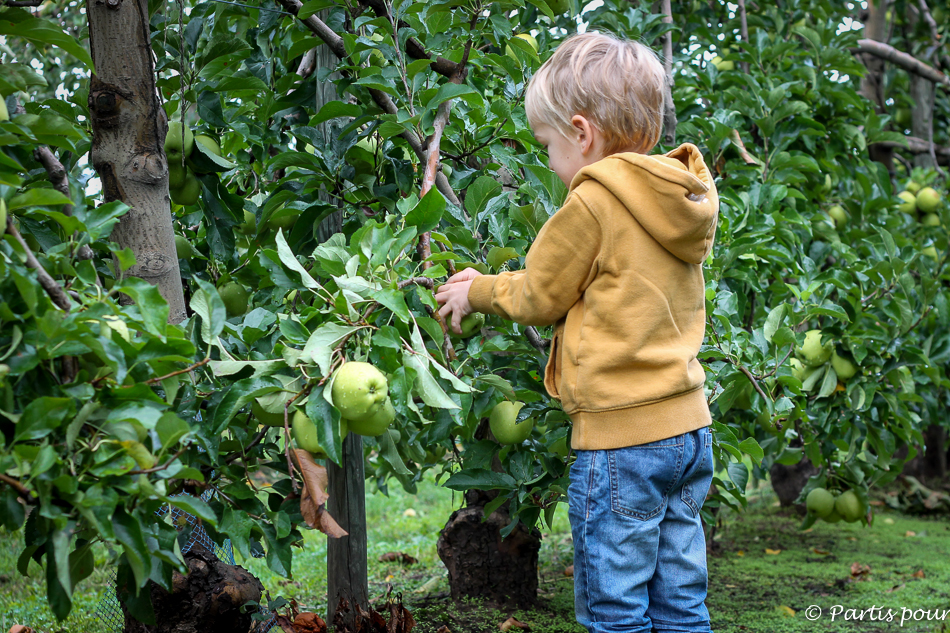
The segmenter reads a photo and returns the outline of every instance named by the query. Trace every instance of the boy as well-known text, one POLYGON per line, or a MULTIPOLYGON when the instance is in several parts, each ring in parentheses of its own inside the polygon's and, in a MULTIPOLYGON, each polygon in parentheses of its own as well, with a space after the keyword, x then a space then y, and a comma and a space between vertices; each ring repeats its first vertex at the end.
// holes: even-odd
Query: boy
POLYGON ((570 190, 563 207, 546 222, 529 251, 522 271, 483 276, 470 268, 452 276, 437 294, 441 314, 458 333, 461 318, 472 311, 492 313, 525 325, 555 325, 544 384, 572 419, 572 447, 578 456, 571 469, 568 499, 574 546, 576 619, 591 632, 709 632, 705 543, 699 513, 712 479, 711 420, 703 389, 705 374, 697 359, 705 328, 703 262, 712 249, 719 202, 713 179, 696 146, 685 144, 665 155, 646 156, 660 138, 665 72, 655 54, 641 44, 598 33, 585 33, 567 39, 531 80, 526 97, 526 112, 535 136, 548 150, 550 166, 570 190))

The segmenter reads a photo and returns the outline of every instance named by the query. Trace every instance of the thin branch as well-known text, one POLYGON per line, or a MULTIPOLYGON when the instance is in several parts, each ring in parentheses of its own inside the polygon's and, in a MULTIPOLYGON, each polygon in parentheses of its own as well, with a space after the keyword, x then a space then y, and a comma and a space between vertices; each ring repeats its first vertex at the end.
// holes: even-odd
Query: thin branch
POLYGON ((404 280, 397 283, 397 288, 402 289, 410 285, 417 285, 425 287, 430 290, 433 290, 434 286, 434 280, 429 278, 421 277, 416 277, 404 280))
MULTIPOLYGON (((39 146, 34 150, 33 157, 43 166, 47 173, 50 181, 54 188, 65 196, 71 199, 67 170, 47 146, 39 146)), ((94 253, 89 245, 83 245, 77 254, 81 260, 94 259, 94 253)), ((75 205, 69 204, 62 207, 62 212, 67 215, 72 216, 75 205)), ((99 284, 98 275, 95 283, 99 284)))
POLYGON ((266 434, 270 427, 264 427, 253 439, 249 445, 243 448, 244 453, 234 453, 225 460, 225 464, 231 464, 239 458, 243 457, 245 453, 259 444, 266 434))
POLYGON ((185 373, 187 373, 210 362, 210 357, 209 357, 195 363, 188 367, 159 377, 154 377, 146 381, 144 383, 149 385, 156 384, 166 379, 185 373))
POLYGON ((0 481, 9 485, 26 501, 31 503, 35 503, 36 495, 35 493, 27 488, 18 481, 4 474, 0 473, 0 481))
POLYGON ((162 471, 166 469, 182 455, 187 449, 186 447, 179 450, 178 452, 162 465, 147 469, 129 471, 126 475, 131 475, 150 474, 162 471))
MULTIPOLYGON (((743 43, 749 43, 749 33, 745 0, 738 0, 738 5, 740 17, 740 32, 743 43)), ((744 61, 739 63, 745 75, 749 73, 749 63, 744 61)))
POLYGON ((862 38, 858 43, 858 48, 852 49, 852 53, 867 53, 896 65, 909 72, 929 80, 941 86, 946 89, 950 90, 950 79, 945 74, 910 55, 882 42, 862 38))
POLYGON ((938 30, 938 26, 929 9, 926 0, 918 0, 918 4, 922 17, 929 27, 933 44, 939 49, 941 45, 941 39, 938 30))
POLYGON ((772 371, 767 374, 757 376, 757 379, 762 380, 766 378, 774 376, 779 368, 786 362, 791 355, 794 349, 794 346, 790 347, 788 352, 782 360, 775 367, 772 371))
MULTIPOLYGON (((666 83, 666 89, 664 93, 664 143, 672 146, 675 142, 677 119, 672 95, 673 83, 672 65, 673 61, 673 50, 672 31, 668 31, 664 36, 663 47, 664 64, 666 83)), ((673 23, 671 0, 662 0, 663 22, 669 24, 673 23)), ((741 7, 744 0, 740 0, 741 7)))
MULTIPOLYGON (((927 140, 912 136, 905 136, 905 142, 895 141, 880 141, 875 144, 887 147, 906 150, 913 154, 926 154, 931 152, 931 145, 927 140)), ((950 161, 950 147, 937 146, 933 146, 936 156, 946 161, 950 161)))
POLYGON ((550 344, 550 340, 541 338, 535 327, 531 326, 525 327, 525 335, 531 345, 541 353, 543 354, 547 353, 550 344))
MULTIPOLYGON (((452 78, 456 73, 463 72, 464 62, 459 64, 438 55, 429 67, 438 74, 452 78)), ((390 14, 383 0, 363 0, 369 6, 378 17, 382 17, 400 28, 412 28, 409 24, 401 20, 396 22, 390 14)), ((410 36, 406 42, 406 51, 409 56, 415 59, 427 59, 432 60, 432 55, 426 51, 416 38, 410 36)))
POLYGON ((4 0, 4 5, 10 7, 37 7, 41 5, 45 0, 4 0))
POLYGON ((68 312, 72 306, 70 300, 64 289, 42 267, 17 229, 14 227, 12 215, 8 215, 7 220, 7 232, 15 238, 26 252, 27 258, 27 266, 37 271, 38 276, 38 280, 55 305, 63 310, 68 312))

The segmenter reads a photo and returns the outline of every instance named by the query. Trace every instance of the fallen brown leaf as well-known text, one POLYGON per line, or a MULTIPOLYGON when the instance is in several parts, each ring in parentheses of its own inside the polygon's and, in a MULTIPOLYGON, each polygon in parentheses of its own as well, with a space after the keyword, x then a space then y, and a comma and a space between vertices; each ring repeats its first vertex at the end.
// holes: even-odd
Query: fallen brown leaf
POLYGON ((298 614, 294 620, 293 624, 297 633, 327 633, 327 626, 325 621, 317 615, 313 613, 306 612, 298 614))
POLYGON ((871 568, 867 565, 856 562, 851 565, 851 576, 855 578, 861 577, 865 577, 871 573, 871 568))
POLYGON ((511 629, 527 630, 531 628, 528 624, 521 622, 513 617, 509 617, 507 620, 499 624, 499 629, 504 632, 504 631, 508 631, 511 629))
POLYGON ((10 628, 9 633, 35 633, 34 629, 26 626, 22 625, 15 624, 10 628))
POLYGON ((569 577, 573 577, 574 573, 574 567, 575 566, 571 565, 564 569, 564 575, 569 577))
POLYGON ((747 150, 741 138, 737 129, 733 129, 730 139, 734 144, 739 152, 743 160, 747 164, 760 164, 758 160, 753 157, 747 150))
POLYGON ((379 556, 379 562, 400 562, 404 564, 411 565, 417 563, 417 559, 403 552, 388 552, 379 556))
POLYGON ((885 590, 885 593, 891 593, 899 590, 905 587, 905 583, 900 583, 902 584, 896 585, 894 586, 889 589, 885 590))
POLYGON ((921 579, 925 577, 925 572, 921 569, 912 574, 913 577, 921 579))
POLYGON ((768 555, 776 555, 780 554, 782 550, 778 549, 778 550, 766 548, 764 552, 768 555))
POLYGON ((905 537, 912 537, 916 536, 916 532, 908 530, 908 531, 905 532, 905 537))
POLYGON ((452 632, 447 626, 443 625, 436 633, 452 633, 452 632))
POLYGON ((325 491, 328 484, 328 476, 326 470, 323 466, 316 464, 309 452, 301 449, 294 449, 292 453, 302 474, 304 482, 304 489, 300 502, 301 513, 308 526, 318 529, 333 538, 339 538, 348 535, 326 510, 325 503, 329 497, 325 491))
POLYGON ((830 551, 823 550, 816 548, 811 548, 811 551, 819 555, 830 555, 830 551))

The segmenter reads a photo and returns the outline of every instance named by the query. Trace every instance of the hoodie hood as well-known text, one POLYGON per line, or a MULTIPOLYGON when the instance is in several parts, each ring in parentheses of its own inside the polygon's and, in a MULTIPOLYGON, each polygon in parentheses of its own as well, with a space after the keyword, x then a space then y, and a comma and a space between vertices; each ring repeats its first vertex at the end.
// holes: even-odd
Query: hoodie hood
POLYGON ((698 148, 691 144, 684 144, 668 153, 661 155, 645 155, 634 153, 614 154, 580 170, 571 183, 571 192, 588 180, 594 180, 611 192, 649 234, 670 252, 682 261, 693 264, 702 264, 712 248, 719 206, 718 194, 711 175, 698 148))

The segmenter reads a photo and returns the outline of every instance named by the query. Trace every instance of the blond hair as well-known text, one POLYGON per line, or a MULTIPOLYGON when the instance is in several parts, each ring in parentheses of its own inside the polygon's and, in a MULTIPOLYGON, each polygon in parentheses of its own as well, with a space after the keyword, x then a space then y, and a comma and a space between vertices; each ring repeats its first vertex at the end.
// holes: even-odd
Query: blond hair
POLYGON ((656 54, 649 48, 635 41, 623 40, 609 34, 590 32, 575 35, 564 41, 531 79, 526 94, 526 111, 530 125, 546 124, 567 138, 575 131, 570 119, 577 114, 584 116, 605 136, 605 155, 630 150, 647 154, 656 144, 661 136, 666 73, 656 54))

